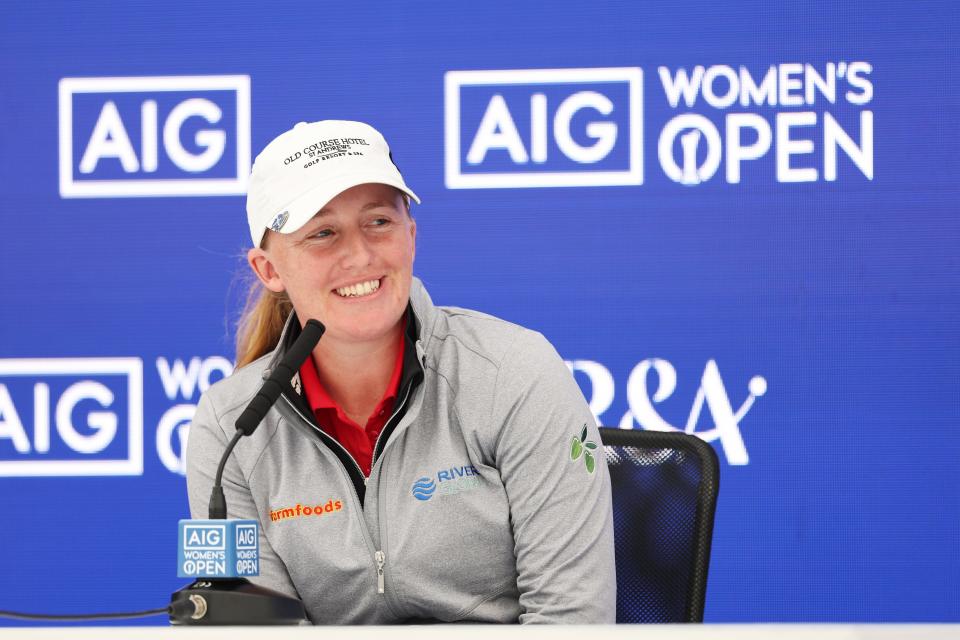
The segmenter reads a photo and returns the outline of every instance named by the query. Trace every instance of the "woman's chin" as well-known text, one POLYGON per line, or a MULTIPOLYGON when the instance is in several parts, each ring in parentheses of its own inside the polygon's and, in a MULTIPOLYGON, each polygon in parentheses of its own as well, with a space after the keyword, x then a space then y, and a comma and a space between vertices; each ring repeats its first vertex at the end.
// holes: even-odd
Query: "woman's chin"
POLYGON ((356 318, 352 321, 348 319, 342 323, 332 323, 327 328, 327 338, 347 343, 373 343, 393 335, 399 322, 384 322, 382 315, 367 321, 362 318, 356 318))
POLYGON ((386 286, 372 294, 347 298, 331 292, 331 297, 337 296, 326 303, 323 308, 318 310, 326 327, 326 332, 323 340, 327 342, 335 341, 346 343, 373 343, 395 335, 396 330, 405 313, 407 305, 407 298, 399 299, 386 286))

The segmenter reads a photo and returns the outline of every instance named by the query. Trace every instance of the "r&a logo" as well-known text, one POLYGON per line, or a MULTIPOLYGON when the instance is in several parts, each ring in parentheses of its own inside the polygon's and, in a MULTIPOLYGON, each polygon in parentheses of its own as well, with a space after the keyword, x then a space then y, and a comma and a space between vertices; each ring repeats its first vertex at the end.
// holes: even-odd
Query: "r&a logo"
MULTIPOLYGON (((715 360, 711 359, 707 361, 685 425, 675 426, 662 417, 654 406, 672 396, 677 386, 677 371, 669 361, 658 358, 650 358, 637 363, 626 381, 628 409, 619 421, 620 429, 642 428, 646 430, 670 432, 675 431, 693 434, 708 442, 719 440, 729 465, 748 465, 749 457, 740 429, 740 424, 758 398, 767 392, 767 380, 760 375, 752 376, 747 385, 748 396, 738 408, 734 409, 715 360), (705 430, 697 430, 705 404, 714 426, 705 430), (648 377, 652 371, 657 377, 657 387, 651 392, 648 388, 648 377)), ((601 416, 612 407, 615 394, 615 381, 608 368, 599 362, 587 360, 566 361, 571 373, 580 373, 589 380, 588 388, 583 389, 598 425, 606 423, 601 416)), ((572 456, 578 453, 575 444, 572 456)))
POLYGON ((636 185, 643 183, 642 136, 642 70, 636 67, 620 68, 512 70, 490 71, 450 71, 445 74, 445 173, 447 188, 477 188, 636 185))
POLYGON ((745 465, 749 463, 749 457, 738 425, 758 397, 764 395, 768 389, 766 379, 761 376, 755 376, 748 382, 748 398, 734 411, 715 360, 708 360, 686 424, 683 428, 676 427, 662 418, 653 406, 671 396, 676 387, 676 371, 670 362, 657 358, 641 361, 630 374, 627 384, 627 400, 630 408, 620 421, 620 428, 632 429, 635 419, 644 429, 658 431, 681 431, 694 434, 707 442, 719 441, 730 465, 745 465), (714 422, 713 428, 703 431, 695 430, 705 402, 714 422), (659 377, 657 389, 651 394, 647 388, 647 376, 652 369, 659 377))
POLYGON ((245 193, 250 166, 250 76, 233 76, 198 76, 63 78, 59 84, 60 195, 65 198, 98 197, 213 195, 237 195, 245 193))

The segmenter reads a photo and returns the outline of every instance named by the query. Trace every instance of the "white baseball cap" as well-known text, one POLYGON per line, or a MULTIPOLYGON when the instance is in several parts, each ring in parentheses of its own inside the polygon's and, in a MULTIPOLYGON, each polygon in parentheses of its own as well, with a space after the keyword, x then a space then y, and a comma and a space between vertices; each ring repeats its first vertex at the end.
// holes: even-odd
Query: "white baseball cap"
POLYGON ((392 159, 390 150, 383 136, 371 126, 360 122, 336 120, 327 120, 310 123, 301 122, 269 143, 255 159, 248 186, 247 201, 247 217, 254 247, 259 247, 267 229, 283 233, 293 233, 307 222, 334 197, 348 188, 364 183, 379 183, 392 186, 406 193, 419 204, 420 200, 406 184, 392 159))

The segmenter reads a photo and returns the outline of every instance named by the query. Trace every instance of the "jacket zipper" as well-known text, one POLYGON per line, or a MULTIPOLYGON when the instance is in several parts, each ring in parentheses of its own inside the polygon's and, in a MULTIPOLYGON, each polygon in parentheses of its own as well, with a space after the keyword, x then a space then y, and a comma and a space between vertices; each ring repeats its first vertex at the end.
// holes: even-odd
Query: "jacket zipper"
POLYGON ((385 554, 381 549, 375 552, 375 557, 377 572, 377 590, 379 594, 385 594, 385 579, 384 574, 385 554))
MULTIPOLYGON (((377 573, 377 590, 378 594, 385 594, 385 574, 384 570, 385 560, 385 553, 381 550, 375 551, 375 558, 377 573)), ((385 424, 389 427, 398 414, 404 407, 409 397, 413 385, 412 382, 408 382, 402 401, 396 405, 394 412, 385 424)), ((392 428, 386 428, 381 431, 375 443, 374 449, 374 453, 371 465, 371 474, 374 465, 378 459, 382 435, 392 428)))

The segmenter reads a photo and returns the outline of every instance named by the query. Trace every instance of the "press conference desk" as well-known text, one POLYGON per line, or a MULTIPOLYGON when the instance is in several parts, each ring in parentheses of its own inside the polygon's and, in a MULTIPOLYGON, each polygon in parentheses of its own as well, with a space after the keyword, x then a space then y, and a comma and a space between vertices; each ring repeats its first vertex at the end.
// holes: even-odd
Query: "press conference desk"
POLYGON ((448 625, 389 627, 86 627, 0 628, 0 636, 41 640, 155 640, 173 638, 179 640, 275 640, 317 638, 332 640, 531 640, 583 640, 591 638, 606 640, 913 640, 960 640, 960 624, 927 625, 897 624, 879 625, 707 624, 703 625, 651 625, 583 626, 510 626, 448 625))

